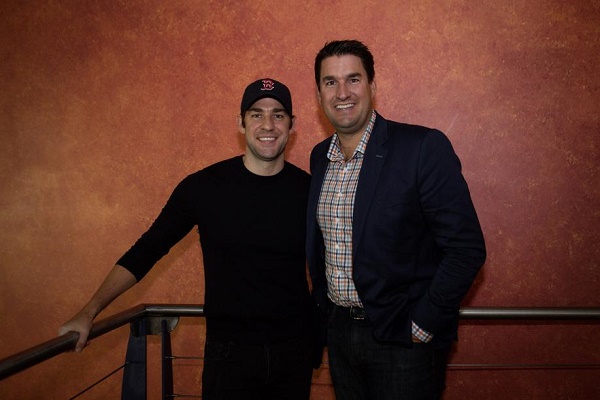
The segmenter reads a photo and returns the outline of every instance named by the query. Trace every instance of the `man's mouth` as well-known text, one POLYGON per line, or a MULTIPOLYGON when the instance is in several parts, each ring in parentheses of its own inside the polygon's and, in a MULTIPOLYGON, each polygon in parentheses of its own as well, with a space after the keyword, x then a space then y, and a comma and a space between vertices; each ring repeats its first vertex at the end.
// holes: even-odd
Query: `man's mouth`
POLYGON ((258 140, 262 142, 269 142, 274 141, 277 139, 274 137, 259 137, 258 140))
POLYGON ((351 103, 347 104, 340 104, 335 106, 336 109, 342 109, 340 110, 347 109, 354 107, 354 103, 351 103))

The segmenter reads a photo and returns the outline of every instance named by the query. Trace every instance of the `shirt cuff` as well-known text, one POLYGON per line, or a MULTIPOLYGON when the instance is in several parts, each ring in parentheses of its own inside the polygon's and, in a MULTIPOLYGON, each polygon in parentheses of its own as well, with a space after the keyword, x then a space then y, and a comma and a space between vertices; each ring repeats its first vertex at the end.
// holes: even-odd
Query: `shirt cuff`
POLYGON ((412 324, 412 334, 416 337, 421 341, 425 343, 427 343, 431 341, 434 335, 422 329, 413 321, 412 324))

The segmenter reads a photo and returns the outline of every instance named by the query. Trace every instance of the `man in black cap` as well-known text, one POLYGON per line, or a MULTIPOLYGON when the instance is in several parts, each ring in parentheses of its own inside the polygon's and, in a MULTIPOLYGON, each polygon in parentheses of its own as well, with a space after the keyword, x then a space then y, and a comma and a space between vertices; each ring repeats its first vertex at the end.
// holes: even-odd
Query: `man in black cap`
POLYGON ((144 277, 154 264, 197 225, 204 259, 206 338, 202 390, 202 399, 309 399, 312 372, 311 333, 311 303, 305 269, 305 215, 310 175, 284 160, 284 150, 294 126, 291 95, 286 85, 272 79, 260 79, 248 85, 242 99, 237 129, 245 136, 246 154, 222 161, 186 177, 176 188, 154 223, 119 260, 88 304, 73 318, 60 328, 59 335, 73 330, 81 335, 75 349, 80 352, 85 345, 94 319, 109 303, 144 277))

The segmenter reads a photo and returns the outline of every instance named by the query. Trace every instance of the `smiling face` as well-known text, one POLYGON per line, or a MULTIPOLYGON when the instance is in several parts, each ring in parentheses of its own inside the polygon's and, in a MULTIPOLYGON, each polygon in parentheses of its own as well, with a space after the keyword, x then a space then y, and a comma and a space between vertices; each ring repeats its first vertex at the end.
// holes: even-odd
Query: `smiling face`
POLYGON ((246 145, 245 165, 250 171, 261 175, 272 172, 277 173, 283 168, 284 160, 284 151, 290 135, 293 131, 293 119, 289 116, 280 102, 272 98, 267 97, 258 100, 246 111, 244 116, 238 117, 238 130, 245 135, 246 145))
POLYGON ((347 136, 362 135, 368 124, 373 107, 373 98, 375 91, 375 81, 369 83, 367 74, 359 57, 352 55, 326 57, 321 63, 319 85, 317 93, 318 99, 326 115, 338 134, 347 136))

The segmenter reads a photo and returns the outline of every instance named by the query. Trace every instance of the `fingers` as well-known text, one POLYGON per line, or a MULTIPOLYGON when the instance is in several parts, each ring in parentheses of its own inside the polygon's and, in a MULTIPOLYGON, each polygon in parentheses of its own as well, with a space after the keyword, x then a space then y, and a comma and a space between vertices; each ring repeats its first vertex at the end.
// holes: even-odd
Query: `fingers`
POLYGON ((88 339, 90 330, 85 324, 69 321, 59 328, 58 333, 59 337, 70 332, 75 332, 79 334, 79 335, 74 351, 80 353, 88 344, 88 339))
POLYGON ((85 335, 85 337, 80 333, 79 339, 77 343, 75 348, 75 352, 80 353, 88 344, 87 339, 87 335, 85 335))

